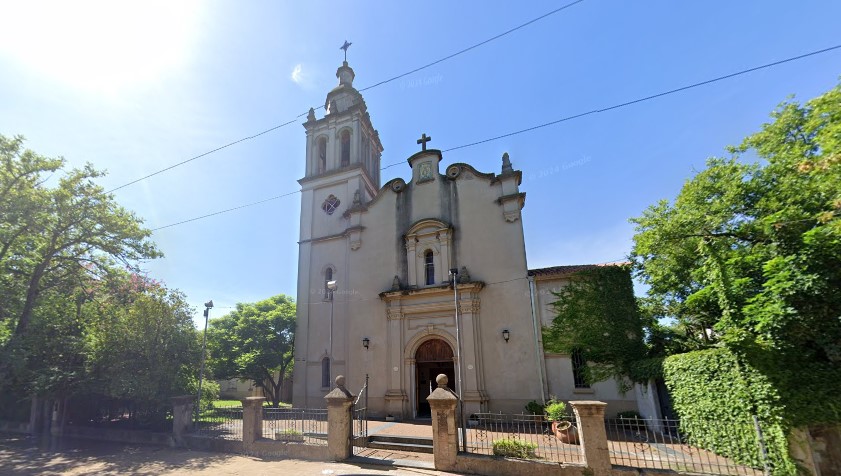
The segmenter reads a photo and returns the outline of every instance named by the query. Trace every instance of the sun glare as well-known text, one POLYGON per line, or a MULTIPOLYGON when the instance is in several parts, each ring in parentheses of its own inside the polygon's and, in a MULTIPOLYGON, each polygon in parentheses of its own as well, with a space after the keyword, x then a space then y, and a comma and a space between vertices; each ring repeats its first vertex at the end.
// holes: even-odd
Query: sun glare
POLYGON ((198 3, 194 1, 171 1, 149 0, 138 2, 99 0, 75 1, 36 1, 8 2, 4 4, 3 26, 0 30, 0 56, 10 56, 39 73, 76 87, 114 92, 130 85, 152 81, 179 65, 189 52, 197 24, 198 3))

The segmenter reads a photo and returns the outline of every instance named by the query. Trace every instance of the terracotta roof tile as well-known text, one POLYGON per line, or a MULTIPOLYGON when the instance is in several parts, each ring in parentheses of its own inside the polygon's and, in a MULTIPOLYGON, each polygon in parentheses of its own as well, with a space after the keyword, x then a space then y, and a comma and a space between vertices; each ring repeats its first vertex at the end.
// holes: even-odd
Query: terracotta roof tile
POLYGON ((532 269, 528 271, 528 276, 565 276, 589 269, 604 266, 620 266, 629 264, 629 262, 619 261, 621 262, 617 262, 594 264, 570 265, 557 266, 544 268, 532 269))

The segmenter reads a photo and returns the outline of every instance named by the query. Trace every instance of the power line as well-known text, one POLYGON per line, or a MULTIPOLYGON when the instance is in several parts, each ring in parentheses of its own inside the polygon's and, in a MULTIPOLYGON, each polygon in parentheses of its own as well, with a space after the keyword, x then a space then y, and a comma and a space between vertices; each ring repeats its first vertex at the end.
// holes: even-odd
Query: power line
POLYGON ((223 210, 185 220, 167 225, 152 229, 151 231, 156 231, 175 226, 187 223, 209 217, 233 211, 257 205, 278 199, 298 193, 300 191, 295 191, 273 197, 246 204, 223 210))
MULTIPOLYGON (((524 129, 478 141, 442 150, 442 152, 452 151, 470 147, 508 137, 521 134, 590 115, 613 110, 651 100, 717 82, 749 73, 798 60, 839 49, 841 49, 841 44, 758 66, 677 88, 610 106, 569 116, 524 129)), ((153 229, 154 231, 243 208, 263 203, 300 192, 294 191, 282 195, 198 217, 153 229)), ((381 167, 381 171, 403 163, 403 160, 381 167)))
MULTIPOLYGON (((503 37, 550 16, 558 13, 577 4, 584 2, 586 0, 577 0, 539 16, 497 35, 427 64, 390 78, 383 80, 359 90, 361 92, 372 89, 436 65, 503 37)), ((111 193, 175 168, 232 146, 245 141, 253 139, 296 122, 302 117, 307 116, 309 110, 298 115, 293 119, 260 132, 237 140, 177 163, 111 189, 107 193, 111 193)), ((318 110, 324 108, 324 105, 312 108, 318 110)))
MULTIPOLYGON (((614 105, 569 116, 527 128, 470 143, 441 150, 447 152, 470 147, 547 127, 553 125, 587 116, 617 109, 699 87, 753 72, 828 52, 841 48, 841 44, 834 46, 754 67, 685 86, 628 101, 614 105)), ((397 162, 384 167, 384 169, 404 162, 397 162)))
POLYGON ((379 82, 367 87, 358 90, 362 92, 393 81, 425 69, 455 57, 505 36, 516 31, 545 18, 562 11, 575 5, 583 2, 585 0, 577 0, 551 11, 508 30, 495 36, 461 50, 457 52, 407 72, 379 82))

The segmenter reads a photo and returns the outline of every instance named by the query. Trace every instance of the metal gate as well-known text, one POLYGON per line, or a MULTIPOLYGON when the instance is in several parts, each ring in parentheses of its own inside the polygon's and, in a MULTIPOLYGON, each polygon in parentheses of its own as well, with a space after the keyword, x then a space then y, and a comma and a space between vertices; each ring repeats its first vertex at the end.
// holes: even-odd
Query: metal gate
POLYGON ((367 419, 368 401, 368 374, 366 374, 365 383, 354 403, 352 407, 352 433, 351 438, 354 454, 359 454, 360 451, 368 446, 368 423, 367 419))

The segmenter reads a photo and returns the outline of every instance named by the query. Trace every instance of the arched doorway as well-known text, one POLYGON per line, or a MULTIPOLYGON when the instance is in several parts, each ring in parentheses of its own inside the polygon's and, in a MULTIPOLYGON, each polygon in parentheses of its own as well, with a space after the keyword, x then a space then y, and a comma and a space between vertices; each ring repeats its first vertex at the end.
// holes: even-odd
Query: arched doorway
POLYGON ((455 389, 455 380, 453 350, 446 341, 439 339, 432 339, 424 342, 420 345, 415 354, 416 376, 416 398, 417 418, 427 418, 431 416, 431 410, 427 398, 437 386, 435 380, 438 375, 443 373, 448 376, 449 382, 448 387, 455 389))

